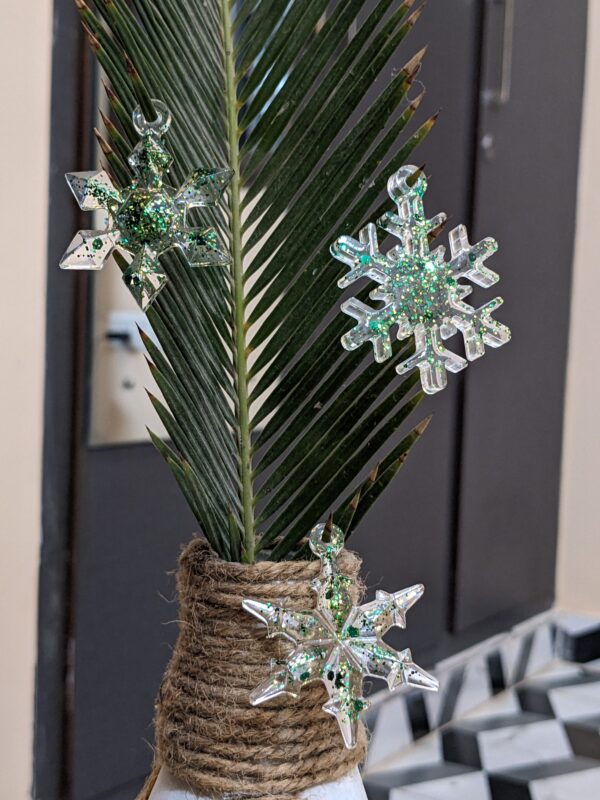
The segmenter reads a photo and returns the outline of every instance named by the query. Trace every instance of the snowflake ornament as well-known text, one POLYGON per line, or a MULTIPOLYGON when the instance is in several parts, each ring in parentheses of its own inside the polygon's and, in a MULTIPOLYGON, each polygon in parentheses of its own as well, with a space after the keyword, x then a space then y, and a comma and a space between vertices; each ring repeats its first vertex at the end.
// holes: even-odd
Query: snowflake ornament
POLYGON ((388 179, 388 193, 397 206, 397 212, 387 212, 376 222, 380 228, 399 239, 401 243, 384 254, 379 248, 376 226, 371 222, 359 232, 359 241, 349 236, 340 236, 331 247, 332 255, 351 269, 337 283, 343 289, 365 276, 379 285, 369 293, 371 299, 383 303, 375 309, 353 297, 342 303, 341 309, 358 322, 342 339, 342 346, 351 351, 368 341, 373 344, 375 361, 382 362, 392 356, 391 329, 397 325, 396 337, 401 340, 414 335, 415 353, 395 368, 401 375, 418 366, 424 391, 431 395, 447 386, 447 371, 460 372, 468 363, 484 355, 485 346, 498 347, 508 342, 511 336, 509 328, 492 318, 492 313, 503 303, 499 296, 477 309, 463 301, 472 291, 472 287, 459 281, 465 279, 486 289, 499 281, 499 276, 483 264, 498 249, 495 239, 487 238, 471 246, 465 226, 459 225, 449 233, 451 258, 446 262, 444 246, 429 250, 429 235, 446 220, 444 213, 427 220, 423 206, 423 198, 428 185, 422 172, 411 187, 407 180, 419 171, 413 166, 404 166, 388 179), (459 331, 463 336, 467 360, 447 349, 442 342, 459 331))
POLYGON ((213 227, 198 228, 188 225, 189 208, 216 206, 233 173, 227 168, 197 169, 190 174, 178 190, 165 183, 164 177, 174 159, 160 140, 171 125, 171 115, 163 102, 153 100, 158 117, 152 122, 146 121, 138 105, 132 116, 134 126, 141 138, 128 160, 136 175, 132 183, 124 189, 117 189, 105 171, 67 173, 65 177, 82 210, 106 210, 108 221, 105 230, 83 230, 78 232, 60 262, 62 269, 100 270, 114 249, 119 248, 132 256, 132 261, 122 277, 142 308, 146 308, 163 288, 167 279, 158 257, 172 248, 179 247, 191 267, 218 266, 230 264, 230 256, 221 249, 216 231, 213 227))
POLYGON ((321 575, 312 583, 317 596, 316 609, 309 611, 296 611, 249 599, 243 600, 243 608, 268 626, 267 637, 284 636, 295 645, 285 662, 274 662, 272 674, 250 694, 251 705, 257 705, 286 693, 295 698, 306 683, 319 680, 325 684, 330 698, 322 710, 336 717, 346 746, 351 749, 356 745, 359 714, 370 705, 362 695, 363 680, 367 676, 383 678, 391 690, 403 684, 430 690, 438 690, 438 681, 413 663, 410 650, 396 651, 383 641, 383 637, 392 626, 406 627, 406 613, 423 594, 424 586, 416 585, 393 594, 377 590, 375 601, 359 606, 354 606, 350 595, 351 579, 337 571, 336 557, 344 547, 344 532, 334 525, 326 538, 327 525, 319 524, 312 530, 309 541, 311 549, 321 560, 321 575))

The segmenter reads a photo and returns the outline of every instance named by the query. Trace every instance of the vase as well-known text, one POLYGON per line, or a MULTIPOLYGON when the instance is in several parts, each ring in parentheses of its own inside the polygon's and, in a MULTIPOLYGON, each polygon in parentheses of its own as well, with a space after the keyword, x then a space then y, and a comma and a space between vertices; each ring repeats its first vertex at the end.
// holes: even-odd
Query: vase
MULTIPOLYGON (((199 538, 186 545, 179 562, 177 581, 180 611, 178 639, 160 688, 155 715, 155 766, 139 800, 198 800, 202 798, 262 798, 320 800, 366 800, 357 767, 366 754, 366 734, 360 725, 356 748, 346 749, 335 718, 321 710, 329 698, 323 682, 316 680, 306 684, 296 697, 276 697, 255 708, 250 702, 250 692, 271 674, 273 662, 282 662, 294 647, 285 637, 268 638, 266 627, 241 607, 244 599, 259 600, 299 611, 314 609, 316 597, 312 584, 321 571, 319 561, 261 562, 249 565, 223 561, 199 538)), ((360 560, 354 554, 344 550, 338 557, 338 569, 349 577, 358 602, 360 560)))

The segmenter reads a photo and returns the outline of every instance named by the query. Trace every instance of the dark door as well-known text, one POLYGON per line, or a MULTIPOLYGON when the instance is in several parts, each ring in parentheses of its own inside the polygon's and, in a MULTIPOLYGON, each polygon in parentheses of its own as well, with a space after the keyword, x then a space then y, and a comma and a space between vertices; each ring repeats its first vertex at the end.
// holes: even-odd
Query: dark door
POLYGON ((491 620, 526 616, 553 604, 563 405, 575 216, 580 126, 586 35, 587 1, 570 3, 568 15, 561 0, 496 0, 485 4, 482 96, 474 190, 474 233, 478 237, 493 233, 501 243, 496 259, 502 278, 500 290, 506 301, 501 313, 513 330, 514 341, 499 354, 506 359, 502 368, 496 368, 493 356, 465 374, 460 483, 455 630, 463 631, 491 620))
MULTIPOLYGON (((410 644, 424 665, 552 603, 562 408, 586 12, 583 0, 565 12, 559 0, 517 0, 510 20, 511 1, 431 0, 411 38, 408 52, 430 43, 421 78, 427 87, 426 111, 443 110, 440 122, 417 156, 432 177, 427 198, 429 212, 447 211, 451 225, 466 222, 474 238, 494 234, 502 246, 494 261, 501 275, 502 317, 513 329, 514 341, 451 379, 445 392, 427 402, 435 418, 394 485, 357 534, 353 545, 363 555, 368 586, 392 589, 423 580, 428 593, 411 614, 410 644), (510 96, 505 103, 489 102, 495 89, 510 56, 510 96), (513 32, 512 52, 507 52, 505 35, 513 32)), ((88 331, 90 283, 85 276, 60 273, 55 264, 79 222, 61 173, 90 167, 94 81, 71 0, 56 0, 48 297, 48 361, 44 495, 44 541, 40 590, 40 647, 36 749, 36 798, 83 800, 132 798, 149 767, 153 700, 176 633, 172 574, 181 545, 194 533, 194 522, 161 460, 147 444, 94 447, 87 444, 86 425, 89 364, 88 331)))

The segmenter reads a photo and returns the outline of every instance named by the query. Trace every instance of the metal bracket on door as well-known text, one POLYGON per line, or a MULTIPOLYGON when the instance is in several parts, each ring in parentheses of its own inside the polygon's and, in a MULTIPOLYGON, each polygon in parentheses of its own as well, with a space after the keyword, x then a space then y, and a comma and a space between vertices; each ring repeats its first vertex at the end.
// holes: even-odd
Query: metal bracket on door
POLYGON ((498 106, 506 105, 510 101, 512 74, 513 44, 515 5, 515 0, 488 0, 489 5, 497 5, 501 3, 504 7, 504 12, 502 42, 502 53, 500 83, 499 87, 483 89, 483 98, 486 103, 498 106))

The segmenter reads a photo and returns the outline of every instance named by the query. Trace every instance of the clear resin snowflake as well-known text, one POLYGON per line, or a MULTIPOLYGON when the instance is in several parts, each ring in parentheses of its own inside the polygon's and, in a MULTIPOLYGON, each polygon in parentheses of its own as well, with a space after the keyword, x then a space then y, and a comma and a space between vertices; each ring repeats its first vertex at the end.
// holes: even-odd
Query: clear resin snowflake
POLYGON ((407 180, 419 171, 413 166, 404 166, 388 180, 388 193, 397 206, 397 212, 387 212, 377 222, 380 228, 399 239, 401 243, 384 254, 379 248, 376 226, 371 222, 359 232, 359 241, 349 236, 339 237, 331 248, 332 255, 351 269, 337 284, 343 288, 366 276, 379 285, 369 293, 371 299, 383 303, 375 309, 353 297, 342 303, 341 309, 358 322, 342 339, 343 347, 351 351, 369 340, 373 344, 375 361, 382 362, 392 356, 391 330, 395 325, 398 340, 414 335, 415 353, 395 368, 401 375, 418 366, 424 391, 430 395, 444 388, 447 382, 446 371, 457 372, 467 367, 467 360, 447 349, 442 342, 460 330, 464 340, 466 358, 471 362, 484 354, 485 346, 498 347, 510 340, 510 329, 493 319, 492 314, 504 301, 498 296, 478 309, 463 301, 473 290, 469 285, 460 283, 460 278, 487 289, 499 280, 498 275, 483 264, 497 249, 497 242, 489 237, 471 246, 464 225, 457 226, 449 234, 451 257, 447 262, 443 245, 430 251, 429 236, 447 219, 444 213, 427 220, 423 206, 423 199, 427 186, 426 178, 421 172, 411 186, 407 180))
POLYGON ((116 246, 132 256, 132 261, 122 277, 142 308, 147 308, 167 281, 158 257, 175 246, 182 251, 191 267, 228 265, 231 257, 221 249, 216 231, 211 227, 198 228, 188 225, 189 208, 213 206, 217 204, 233 173, 230 169, 198 169, 192 172, 177 191, 163 180, 173 160, 160 139, 171 125, 171 116, 164 103, 154 100, 158 116, 153 122, 146 121, 139 107, 132 113, 133 125, 142 138, 128 158, 136 177, 126 189, 117 189, 105 171, 67 173, 66 179, 81 208, 85 210, 104 210, 109 220, 104 230, 80 230, 59 263, 63 269, 100 270, 116 246))
POLYGON ((405 614, 423 594, 424 586, 417 585, 392 594, 382 591, 377 592, 375 601, 359 606, 354 606, 350 595, 351 579, 337 571, 336 557, 344 546, 344 532, 334 525, 329 532, 327 526, 320 524, 312 530, 309 541, 311 549, 321 560, 321 575, 312 583, 317 596, 316 609, 309 611, 294 611, 268 603, 245 599, 242 607, 267 625, 269 637, 284 636, 295 645, 284 663, 274 662, 272 674, 251 693, 250 700, 254 706, 283 694, 297 697, 302 687, 309 682, 319 680, 325 684, 330 698, 322 710, 336 717, 347 748, 356 746, 359 715, 369 704, 362 694, 363 679, 367 676, 383 678, 391 689, 404 684, 431 690, 438 690, 438 681, 413 663, 410 650, 396 651, 383 641, 383 637, 392 626, 406 627, 405 614))

